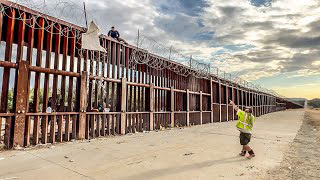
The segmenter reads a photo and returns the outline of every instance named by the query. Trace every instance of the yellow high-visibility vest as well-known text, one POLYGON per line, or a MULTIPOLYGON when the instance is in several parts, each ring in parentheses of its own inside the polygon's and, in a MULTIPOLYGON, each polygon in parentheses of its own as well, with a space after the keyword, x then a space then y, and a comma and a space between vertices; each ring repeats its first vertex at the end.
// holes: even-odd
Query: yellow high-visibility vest
POLYGON ((255 120, 255 116, 251 115, 253 114, 247 113, 246 112, 239 109, 237 113, 238 115, 238 120, 236 126, 240 131, 243 130, 243 132, 251 133, 253 129, 253 124, 255 120))

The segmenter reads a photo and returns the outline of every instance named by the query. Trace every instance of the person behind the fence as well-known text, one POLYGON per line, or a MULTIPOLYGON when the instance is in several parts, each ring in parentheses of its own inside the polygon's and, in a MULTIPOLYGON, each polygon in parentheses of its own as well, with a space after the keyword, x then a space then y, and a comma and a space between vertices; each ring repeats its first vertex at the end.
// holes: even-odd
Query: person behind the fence
POLYGON ((120 34, 119 33, 117 30, 115 30, 114 26, 112 26, 110 31, 108 32, 108 36, 112 36, 111 37, 118 40, 119 41, 120 34))
POLYGON ((251 107, 246 107, 244 111, 238 108, 233 101, 230 100, 230 106, 231 104, 234 108, 236 112, 237 110, 238 120, 236 126, 237 128, 240 132, 240 144, 243 146, 240 154, 241 156, 245 156, 247 151, 248 151, 249 155, 247 158, 251 159, 251 158, 255 157, 255 154, 250 146, 248 145, 251 139, 252 132, 253 128, 253 124, 255 120, 255 116, 253 116, 251 107))
POLYGON ((104 108, 102 104, 100 103, 98 103, 98 108, 99 112, 104 112, 104 108))
MULTIPOLYGON (((47 105, 46 113, 52 113, 53 112, 52 105, 52 97, 49 97, 48 102, 48 107, 47 105)), ((48 119, 48 124, 52 123, 51 122, 51 117, 49 114, 48 119)))
POLYGON ((48 100, 48 106, 46 110, 46 113, 52 113, 52 98, 51 96, 48 100))

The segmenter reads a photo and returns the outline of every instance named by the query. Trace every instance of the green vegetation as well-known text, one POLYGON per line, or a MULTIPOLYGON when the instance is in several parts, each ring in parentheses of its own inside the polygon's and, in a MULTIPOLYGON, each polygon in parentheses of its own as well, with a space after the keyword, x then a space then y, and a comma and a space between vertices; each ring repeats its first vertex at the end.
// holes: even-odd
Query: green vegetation
MULTIPOLYGON (((9 91, 8 98, 8 111, 11 112, 13 111, 13 102, 14 90, 12 87, 9 91)), ((42 112, 43 100, 44 88, 41 88, 40 91, 39 104, 38 111, 41 112, 42 112)), ((33 108, 34 94, 34 89, 33 87, 30 91, 29 96, 29 109, 31 109, 33 108)), ((61 94, 61 90, 59 89, 58 88, 57 97, 57 105, 61 104, 60 103, 61 94)), ((75 89, 74 87, 73 92, 72 99, 73 105, 73 107, 76 100, 76 95, 75 89)), ((67 105, 68 97, 68 93, 69 89, 67 88, 66 87, 65 98, 65 105, 67 105)), ((48 98, 52 96, 52 88, 50 88, 48 94, 48 98)), ((19 98, 18 96, 17 98, 19 98)))

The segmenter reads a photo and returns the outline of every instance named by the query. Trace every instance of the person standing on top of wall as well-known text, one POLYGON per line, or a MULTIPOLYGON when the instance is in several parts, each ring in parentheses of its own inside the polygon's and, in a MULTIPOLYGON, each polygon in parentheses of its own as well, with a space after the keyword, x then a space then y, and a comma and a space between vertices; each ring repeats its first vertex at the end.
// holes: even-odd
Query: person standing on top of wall
POLYGON ((245 157, 247 150, 249 154, 250 155, 246 158, 250 159, 256 156, 255 155, 255 154, 250 146, 248 145, 251 139, 253 124, 255 120, 255 116, 252 115, 252 108, 250 107, 246 107, 244 111, 238 108, 233 101, 230 100, 230 106, 231 104, 236 112, 237 110, 238 120, 236 126, 237 128, 240 132, 240 143, 243 147, 241 152, 240 155, 245 157))
POLYGON ((110 31, 108 32, 108 36, 113 38, 119 41, 120 43, 121 41, 124 42, 126 45, 127 43, 124 39, 120 38, 120 33, 116 30, 115 30, 114 26, 112 26, 110 31))

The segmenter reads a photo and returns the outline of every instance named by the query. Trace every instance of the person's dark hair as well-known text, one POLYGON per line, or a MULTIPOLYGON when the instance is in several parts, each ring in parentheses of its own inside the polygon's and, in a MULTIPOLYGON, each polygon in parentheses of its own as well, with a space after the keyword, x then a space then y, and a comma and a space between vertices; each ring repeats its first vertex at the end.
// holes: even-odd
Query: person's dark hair
POLYGON ((113 26, 110 28, 114 28, 114 26, 113 26))

